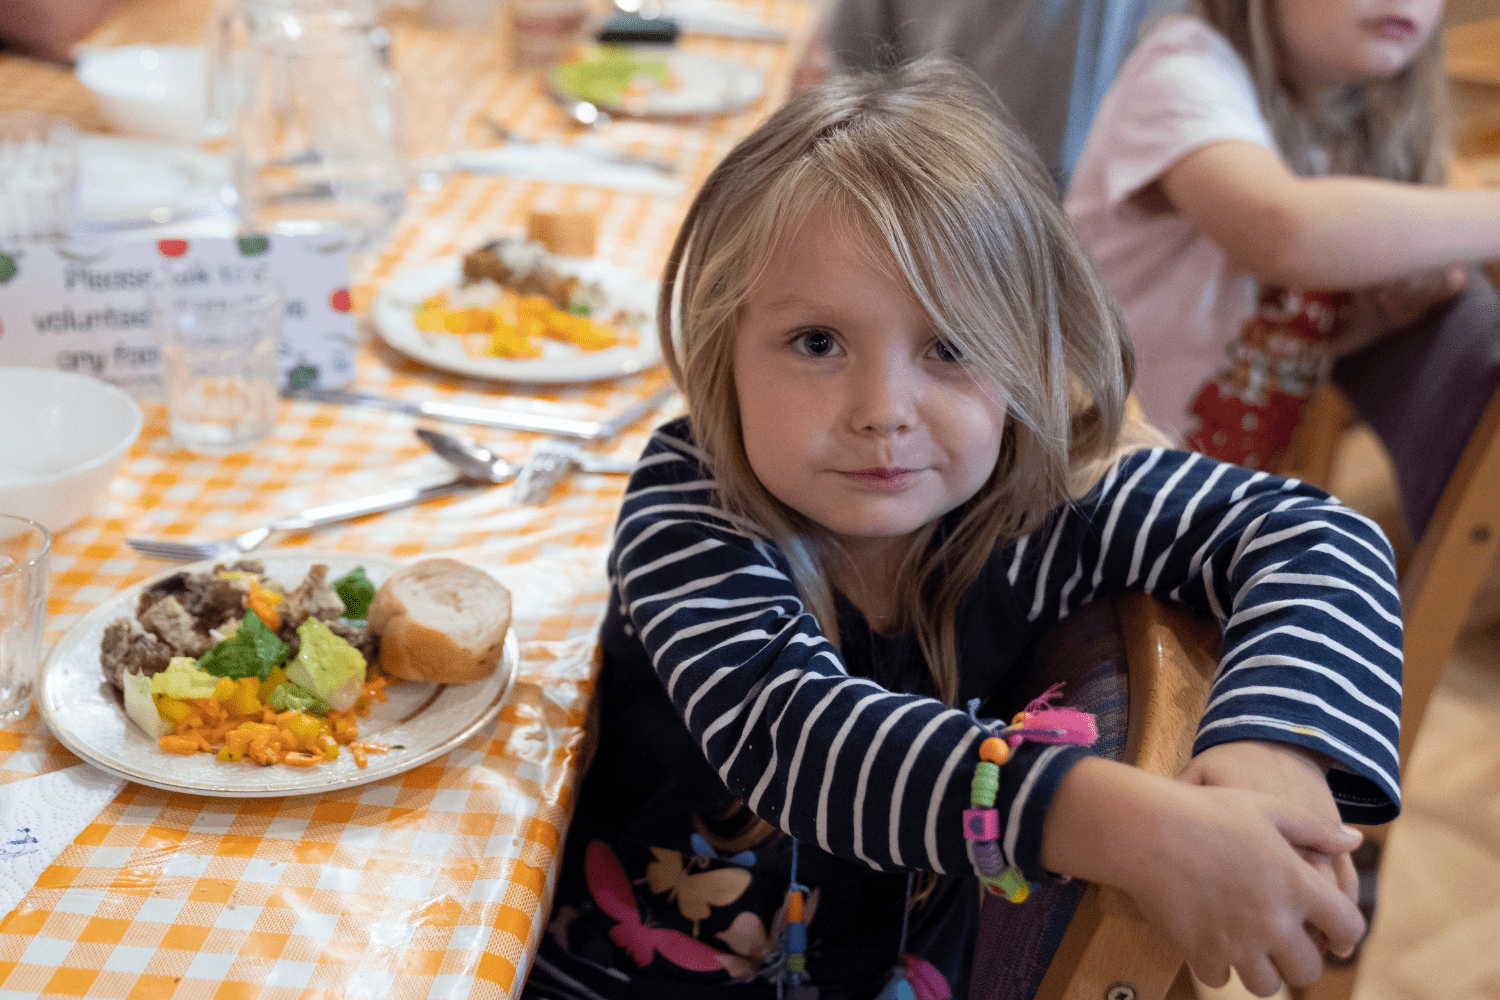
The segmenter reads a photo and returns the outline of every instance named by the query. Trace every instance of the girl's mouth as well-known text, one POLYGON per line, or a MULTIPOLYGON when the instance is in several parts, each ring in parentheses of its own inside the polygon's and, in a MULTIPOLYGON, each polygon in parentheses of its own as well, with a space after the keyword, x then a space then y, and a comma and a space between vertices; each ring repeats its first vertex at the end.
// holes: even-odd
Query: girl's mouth
POLYGON ((1404 42, 1410 40, 1416 33, 1416 24, 1408 18, 1397 16, 1391 16, 1378 19, 1370 23, 1371 27, 1378 36, 1385 40, 1397 42, 1404 42))
POLYGON ((896 491, 906 486, 919 470, 895 467, 876 467, 843 473, 865 488, 883 491, 896 491))

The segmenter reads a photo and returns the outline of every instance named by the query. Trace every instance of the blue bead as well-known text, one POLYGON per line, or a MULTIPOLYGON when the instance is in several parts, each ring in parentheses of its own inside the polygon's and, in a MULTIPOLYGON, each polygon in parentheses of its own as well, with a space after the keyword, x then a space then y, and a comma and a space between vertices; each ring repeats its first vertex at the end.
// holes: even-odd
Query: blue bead
POLYGON ((791 923, 786 926, 785 947, 786 951, 792 953, 800 953, 805 952, 807 939, 805 925, 801 923, 791 923))

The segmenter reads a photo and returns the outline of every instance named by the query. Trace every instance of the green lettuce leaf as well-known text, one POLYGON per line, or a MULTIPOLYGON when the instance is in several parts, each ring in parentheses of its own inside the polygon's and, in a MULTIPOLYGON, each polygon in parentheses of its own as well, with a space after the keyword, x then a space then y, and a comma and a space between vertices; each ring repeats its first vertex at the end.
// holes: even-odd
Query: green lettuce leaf
POLYGON ((327 716, 330 710, 328 702, 314 693, 295 683, 287 682, 277 686, 268 697, 267 702, 270 706, 278 711, 294 710, 323 716, 327 716))
POLYGON ((376 588, 366 575, 363 567, 356 567, 353 571, 333 582, 332 587, 342 600, 345 608, 344 618, 360 620, 367 618, 369 606, 376 592, 376 588))
POLYGON ((253 677, 264 680, 274 668, 285 661, 291 648, 269 629, 254 611, 247 611, 238 629, 232 637, 217 644, 202 655, 197 662, 200 668, 217 677, 253 677))

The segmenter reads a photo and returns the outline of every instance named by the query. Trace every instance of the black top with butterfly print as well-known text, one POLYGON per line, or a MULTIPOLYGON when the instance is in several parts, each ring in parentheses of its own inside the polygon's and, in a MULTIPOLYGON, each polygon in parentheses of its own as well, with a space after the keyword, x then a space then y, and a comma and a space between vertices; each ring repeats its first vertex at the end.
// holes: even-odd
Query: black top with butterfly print
MULTIPOLYGON (((1226 651, 1194 750, 1235 739, 1273 739, 1309 745, 1340 762, 1329 783, 1346 822, 1385 822, 1397 812, 1396 739, 1400 685, 1400 618, 1389 545, 1373 525, 1312 488, 1180 452, 1155 449, 1124 457, 1088 496, 1059 511, 1036 533, 997 550, 959 609, 960 703, 981 702, 979 718, 936 702, 912 637, 873 637, 847 606, 836 650, 804 610, 778 547, 716 505, 713 484, 684 420, 659 428, 630 481, 610 557, 611 599, 604 624, 599 741, 568 836, 549 932, 536 962, 579 980, 587 970, 615 970, 590 982, 639 984, 607 995, 667 995, 667 984, 751 983, 724 994, 775 995, 765 978, 777 960, 777 920, 790 875, 791 836, 799 837, 799 880, 809 887, 807 970, 824 997, 874 997, 895 962, 907 868, 954 873, 944 904, 920 909, 906 952, 924 961, 914 980, 937 971, 960 999, 978 910, 960 825, 978 741, 1019 705, 1017 664, 1051 624, 1089 602, 1130 588, 1187 604, 1224 622, 1226 651), (745 806, 773 826, 749 822, 745 806)), ((1001 852, 1032 878, 1042 878, 1039 837, 1051 795, 1084 748, 1022 744, 1000 774, 1001 852)))

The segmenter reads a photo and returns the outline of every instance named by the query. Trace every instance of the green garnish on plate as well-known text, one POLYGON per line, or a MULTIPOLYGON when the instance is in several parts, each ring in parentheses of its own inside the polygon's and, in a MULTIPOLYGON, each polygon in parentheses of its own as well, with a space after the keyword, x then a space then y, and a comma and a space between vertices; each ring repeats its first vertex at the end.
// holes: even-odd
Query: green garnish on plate
POLYGON ((625 46, 597 46, 588 50, 585 58, 559 65, 550 72, 550 79, 554 88, 567 96, 596 104, 619 105, 633 81, 642 78, 664 88, 671 83, 671 72, 663 59, 644 57, 625 46))

